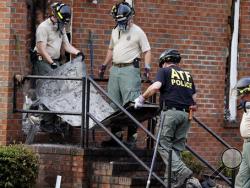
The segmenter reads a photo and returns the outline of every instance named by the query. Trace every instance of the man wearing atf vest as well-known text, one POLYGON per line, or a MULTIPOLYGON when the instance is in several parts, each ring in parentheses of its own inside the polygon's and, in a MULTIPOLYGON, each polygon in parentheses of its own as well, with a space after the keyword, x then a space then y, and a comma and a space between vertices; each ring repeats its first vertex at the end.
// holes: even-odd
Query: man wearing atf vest
MULTIPOLYGON (((135 99, 135 108, 141 107, 146 99, 153 95, 159 90, 160 92, 160 102, 162 113, 164 113, 165 117, 162 130, 160 137, 158 150, 166 166, 164 177, 164 181, 168 183, 168 167, 169 149, 172 149, 172 177, 176 179, 171 179, 171 188, 175 188, 182 187, 187 181, 191 179, 193 173, 183 162, 180 157, 180 153, 184 150, 188 132, 191 123, 192 111, 196 110, 196 89, 191 74, 187 71, 180 68, 179 65, 181 58, 180 53, 174 49, 168 49, 160 55, 159 64, 160 69, 157 73, 155 81, 142 95, 135 99)), ((195 186, 193 187, 200 187, 199 181, 195 186)))
MULTIPOLYGON (((66 34, 65 26, 70 23, 71 15, 71 10, 69 6, 63 3, 56 2, 51 5, 52 15, 40 24, 39 25, 36 31, 36 41, 35 54, 36 58, 34 60, 34 75, 45 75, 50 72, 57 68, 61 64, 60 59, 61 48, 65 49, 65 51, 78 57, 81 57, 82 62, 84 59, 84 54, 80 51, 71 45, 66 34)), ((55 126, 56 119, 57 119, 55 115, 49 114, 42 114, 41 117, 42 119, 40 127, 43 131, 51 133, 58 132, 55 126)), ((46 107, 43 108, 46 109, 46 107)))

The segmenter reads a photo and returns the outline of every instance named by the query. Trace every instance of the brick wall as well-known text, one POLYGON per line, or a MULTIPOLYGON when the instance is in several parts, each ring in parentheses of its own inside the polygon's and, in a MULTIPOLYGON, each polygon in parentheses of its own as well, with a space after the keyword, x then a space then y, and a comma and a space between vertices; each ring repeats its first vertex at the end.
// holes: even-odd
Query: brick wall
MULTIPOLYGON (((242 142, 240 138, 238 129, 224 128, 224 89, 226 62, 230 41, 230 28, 228 22, 228 18, 231 14, 231 1, 227 0, 219 0, 193 1, 189 0, 177 1, 172 1, 135 0, 135 7, 136 12, 135 19, 135 23, 142 27, 149 39, 152 49, 153 58, 152 63, 153 70, 151 76, 153 79, 157 69, 157 60, 161 52, 167 48, 177 48, 182 54, 183 58, 182 63, 183 67, 191 71, 195 80, 198 92, 198 98, 199 110, 195 115, 230 143, 235 146, 240 147, 242 142)), ((0 28, 0 46, 1 50, 0 63, 0 140, 0 144, 5 144, 12 141, 21 139, 20 124, 20 114, 12 114, 12 78, 15 73, 28 73, 30 67, 27 54, 30 41, 30 18, 25 0, 0 0, 2 9, 2 13, 0 17, 2 21, 0 28)), ((92 4, 90 0, 77 0, 73 1, 67 0, 66 2, 73 6, 73 44, 78 48, 84 51, 86 55, 86 63, 88 67, 90 63, 88 46, 87 48, 89 30, 94 34, 94 73, 97 77, 97 71, 99 66, 104 60, 110 36, 111 29, 116 25, 109 14, 110 9, 115 1, 102 0, 96 5, 92 4)), ((189 142, 192 147, 201 154, 210 160, 214 160, 223 149, 214 139, 210 137, 194 123, 190 133, 189 142)), ((243 1, 241 7, 240 54, 239 72, 240 76, 247 75, 249 67, 248 62, 248 54, 249 50, 248 43, 249 33, 248 17, 249 2, 243 1)))
POLYGON ((6 114, 7 109, 7 105, 6 101, 8 97, 8 72, 9 52, 8 54, 9 48, 9 40, 10 32, 8 28, 11 19, 10 18, 10 14, 8 6, 10 2, 8 1, 0 1, 1 5, 3 8, 1 16, 1 20, 5 19, 5 23, 0 25, 1 35, 0 34, 1 41, 0 46, 1 46, 0 67, 1 74, 0 75, 0 81, 1 79, 0 86, 0 110, 1 114, 0 119, 0 123, 1 127, 0 132, 0 142, 1 144, 5 144, 6 140, 6 134, 7 116, 7 112, 6 114))
POLYGON ((0 43, 1 49, 0 64, 0 112, 0 127, 1 125, 0 134, 0 144, 6 144, 8 128, 9 129, 11 127, 7 127, 7 124, 11 123, 12 124, 13 123, 10 116, 14 116, 12 115, 10 106, 11 104, 11 98, 12 92, 11 87, 12 83, 10 72, 13 66, 13 59, 10 53, 13 49, 14 42, 11 28, 12 26, 12 16, 11 11, 15 10, 13 9, 15 8, 11 9, 11 1, 3 1, 1 0, 0 2, 2 10, 1 19, 2 25, 1 23, 0 30, 1 32, 0 37, 1 45, 0 43))
POLYGON ((88 187, 86 186, 88 180, 86 176, 87 164, 85 161, 84 150, 76 147, 64 146, 48 145, 34 145, 30 147, 36 152, 39 157, 39 173, 38 178, 36 182, 37 183, 36 188, 45 188, 54 187, 58 175, 62 177, 61 182, 64 188, 81 187, 88 187))
POLYGON ((239 58, 238 71, 239 77, 248 76, 249 76, 250 62, 249 64, 250 60, 249 54, 250 52, 249 40, 250 42, 250 35, 249 31, 250 27, 249 20, 250 20, 249 16, 249 12, 250 4, 248 1, 242 1, 241 4, 240 24, 240 29, 239 48, 239 58))
MULTIPOLYGON (((152 49, 153 58, 152 61, 152 79, 157 71, 157 60, 161 52, 167 48, 177 48, 183 55, 182 66, 188 70, 190 70, 194 77, 198 93, 198 98, 199 110, 195 115, 209 126, 213 130, 233 145, 239 147, 241 140, 238 133, 238 129, 224 128, 224 92, 226 64, 230 41, 230 28, 228 22, 228 18, 231 14, 231 5, 230 1, 149 1, 135 0, 135 23, 142 27, 149 39, 152 49)), ((95 75, 97 75, 98 66, 104 61, 110 36, 110 31, 115 25, 110 15, 108 15, 112 2, 110 1, 102 1, 97 5, 90 4, 85 1, 74 1, 73 41, 76 46, 84 50, 87 55, 86 63, 89 65, 89 59, 87 45, 87 40, 89 29, 94 33, 94 47, 95 75)), ((189 138, 189 143, 197 152, 203 156, 207 156, 207 159, 213 161, 218 158, 218 154, 223 150, 222 146, 194 123, 189 138)))
POLYGON ((13 79, 13 75, 17 73, 23 73, 28 72, 30 67, 27 63, 27 55, 28 47, 27 49, 28 39, 28 16, 27 7, 25 1, 8 1, 2 0, 0 1, 2 12, 1 16, 0 37, 1 45, 0 68, 0 115, 0 145, 20 140, 20 114, 13 114, 12 111, 13 79))

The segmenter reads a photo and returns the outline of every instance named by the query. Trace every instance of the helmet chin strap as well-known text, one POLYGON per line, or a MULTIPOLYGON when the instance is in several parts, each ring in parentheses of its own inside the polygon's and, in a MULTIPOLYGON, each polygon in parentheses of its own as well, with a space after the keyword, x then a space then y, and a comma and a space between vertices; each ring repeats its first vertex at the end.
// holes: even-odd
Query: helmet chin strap
POLYGON ((129 31, 132 21, 131 19, 129 20, 128 21, 126 24, 120 24, 119 26, 118 21, 115 27, 114 26, 114 30, 117 26, 118 27, 119 33, 118 39, 120 39, 120 35, 121 33, 125 33, 129 31))
POLYGON ((65 26, 66 25, 62 22, 57 21, 57 31, 59 31, 62 36, 63 34, 63 30, 65 26))
POLYGON ((63 35, 63 30, 65 26, 66 25, 62 22, 58 21, 58 20, 54 15, 50 17, 50 19, 52 22, 55 29, 55 30, 60 32, 60 36, 63 35))

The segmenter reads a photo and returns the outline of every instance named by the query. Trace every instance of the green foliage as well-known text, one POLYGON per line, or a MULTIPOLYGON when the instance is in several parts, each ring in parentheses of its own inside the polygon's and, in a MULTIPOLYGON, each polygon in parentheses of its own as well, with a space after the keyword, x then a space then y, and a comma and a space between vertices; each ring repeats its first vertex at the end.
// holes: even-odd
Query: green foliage
POLYGON ((220 172, 225 176, 228 177, 232 177, 233 173, 233 169, 231 169, 225 166, 224 165, 222 162, 223 161, 220 161, 218 166, 222 169, 224 169, 220 172))
POLYGON ((182 160, 193 172, 195 174, 198 176, 200 176, 203 172, 205 168, 204 167, 200 161, 196 158, 188 151, 183 151, 181 154, 182 160))
POLYGON ((0 187, 3 188, 14 188, 18 187, 23 188, 30 188, 34 186, 38 173, 38 158, 31 150, 27 148, 23 145, 12 145, 8 146, 0 146, 0 187))
POLYGON ((232 177, 233 170, 229 168, 225 167, 224 168, 222 171, 222 174, 227 177, 232 177))

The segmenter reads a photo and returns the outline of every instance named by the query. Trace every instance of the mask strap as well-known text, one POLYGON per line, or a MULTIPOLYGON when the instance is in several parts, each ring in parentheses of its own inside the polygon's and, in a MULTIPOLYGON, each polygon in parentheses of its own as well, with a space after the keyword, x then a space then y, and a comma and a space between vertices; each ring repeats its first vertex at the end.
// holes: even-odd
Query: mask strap
POLYGON ((63 34, 63 32, 64 24, 58 21, 57 24, 57 31, 61 32, 60 33, 60 38, 63 34))
POLYGON ((237 107, 238 111, 239 110, 243 109, 245 113, 246 111, 247 113, 246 108, 246 103, 247 101, 241 99, 240 102, 240 103, 237 107))

